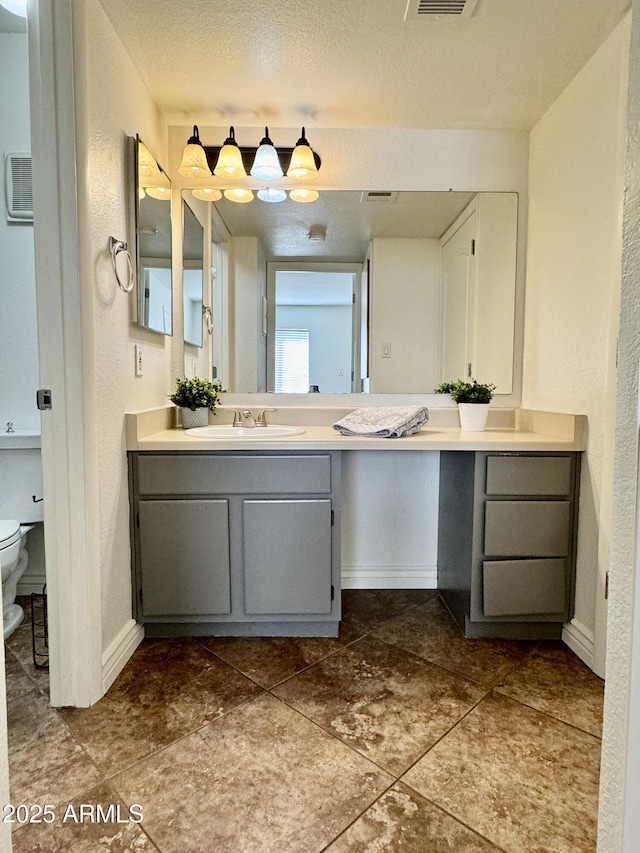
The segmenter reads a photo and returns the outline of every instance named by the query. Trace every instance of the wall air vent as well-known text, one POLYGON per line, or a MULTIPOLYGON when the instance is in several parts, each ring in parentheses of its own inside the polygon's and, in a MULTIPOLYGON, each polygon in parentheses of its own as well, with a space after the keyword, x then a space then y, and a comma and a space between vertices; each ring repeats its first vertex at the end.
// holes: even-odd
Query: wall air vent
POLYGON ((369 191, 361 193, 361 203, 370 202, 394 202, 399 194, 395 191, 369 191))
POLYGON ((408 0, 405 15, 405 21, 427 21, 450 20, 468 18, 472 15, 478 0, 408 0))
POLYGON ((6 179, 5 184, 6 188, 7 222, 33 222, 33 201, 31 157, 30 153, 8 153, 6 157, 6 179))

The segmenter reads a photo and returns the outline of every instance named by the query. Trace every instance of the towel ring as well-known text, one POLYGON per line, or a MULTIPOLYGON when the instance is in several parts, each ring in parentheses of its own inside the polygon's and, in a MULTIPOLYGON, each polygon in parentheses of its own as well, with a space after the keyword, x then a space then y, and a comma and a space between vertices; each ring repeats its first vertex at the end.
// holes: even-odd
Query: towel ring
POLYGON ((126 243, 118 240, 111 236, 109 239, 109 248, 111 255, 114 273, 119 286, 123 292, 128 293, 132 292, 134 285, 134 273, 133 262, 126 243), (116 261, 117 257, 120 253, 124 254, 127 260, 128 268, 128 281, 127 285, 123 284, 118 271, 116 261))

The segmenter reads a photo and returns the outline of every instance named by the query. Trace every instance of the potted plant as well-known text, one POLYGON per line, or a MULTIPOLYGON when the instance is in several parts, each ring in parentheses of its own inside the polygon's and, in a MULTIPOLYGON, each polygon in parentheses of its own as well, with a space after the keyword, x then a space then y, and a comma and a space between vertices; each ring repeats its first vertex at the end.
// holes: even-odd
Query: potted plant
POLYGON ((181 409, 182 419, 182 425, 184 429, 208 425, 208 412, 214 410, 217 403, 219 395, 224 389, 219 381, 212 382, 196 377, 191 378, 176 378, 176 390, 168 398, 181 409))
POLYGON ((460 417, 461 429, 465 431, 483 431, 486 427, 489 405, 496 387, 493 383, 478 383, 474 378, 469 381, 459 380, 452 382, 446 382, 434 389, 434 393, 447 393, 451 395, 453 401, 457 403, 460 417))

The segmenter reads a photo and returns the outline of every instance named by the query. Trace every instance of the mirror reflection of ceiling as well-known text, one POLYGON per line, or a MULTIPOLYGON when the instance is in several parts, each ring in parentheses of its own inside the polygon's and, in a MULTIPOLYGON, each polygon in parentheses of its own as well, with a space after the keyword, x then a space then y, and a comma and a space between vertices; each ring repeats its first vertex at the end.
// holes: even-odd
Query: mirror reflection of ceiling
POLYGON ((481 128, 527 130, 534 125, 614 29, 630 5, 630 0, 479 0, 470 19, 449 15, 440 20, 404 21, 406 0, 257 0, 251 3, 192 0, 99 0, 110 21, 138 69, 152 97, 170 124, 299 127, 481 128))
POLYGON ((239 204, 223 199, 215 203, 215 207, 232 236, 257 236, 269 260, 288 258, 330 258, 337 261, 360 262, 364 260, 371 239, 375 237, 416 238, 439 238, 474 197, 474 193, 452 192, 411 192, 371 193, 356 191, 325 191, 313 204, 301 204, 288 200, 277 204, 254 201, 249 204, 239 204), (324 240, 316 241, 309 239, 310 229, 318 227, 327 234, 324 240))
POLYGON ((0 33, 17 33, 21 32, 26 33, 26 19, 17 15, 11 13, 1 6, 0 7, 0 33))

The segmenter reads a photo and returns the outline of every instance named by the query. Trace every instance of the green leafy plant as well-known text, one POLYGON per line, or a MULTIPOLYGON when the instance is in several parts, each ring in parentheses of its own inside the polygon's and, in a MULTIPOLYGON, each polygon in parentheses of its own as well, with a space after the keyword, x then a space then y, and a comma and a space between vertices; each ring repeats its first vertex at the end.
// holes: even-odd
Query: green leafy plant
POLYGON ((447 382, 443 383, 434 389, 434 393, 450 394, 454 402, 459 403, 489 403, 493 396, 496 388, 495 384, 489 383, 482 384, 477 382, 474 378, 469 382, 458 380, 454 382, 447 382))
POLYGON ((176 390, 168 398, 177 406, 195 411, 199 408, 207 408, 213 411, 218 401, 219 395, 225 391, 219 381, 212 382, 196 377, 191 378, 176 378, 176 390))

